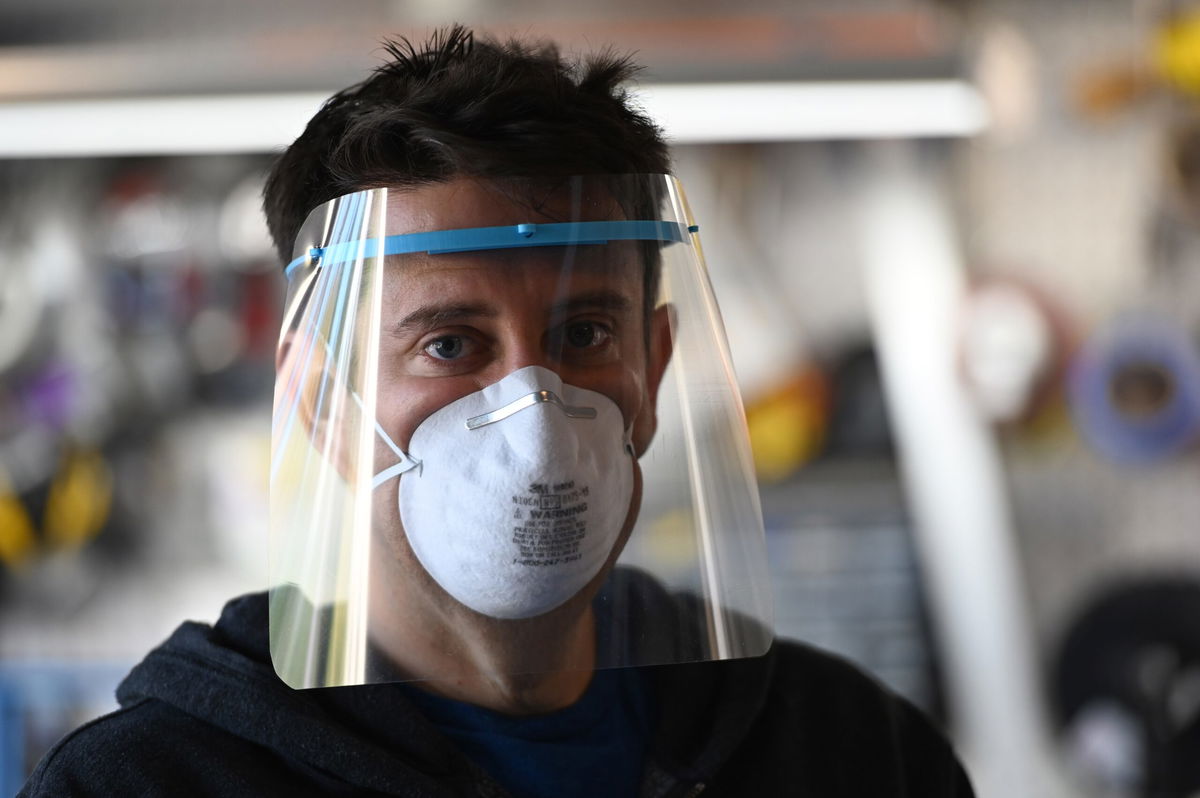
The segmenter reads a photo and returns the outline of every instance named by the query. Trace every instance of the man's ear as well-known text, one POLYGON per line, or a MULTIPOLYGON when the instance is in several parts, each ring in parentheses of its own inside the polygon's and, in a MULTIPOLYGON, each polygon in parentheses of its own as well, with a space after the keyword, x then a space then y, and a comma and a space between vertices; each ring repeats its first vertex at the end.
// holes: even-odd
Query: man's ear
POLYGON ((676 308, 671 304, 664 304, 653 311, 649 320, 648 345, 645 391, 645 403, 635 423, 632 437, 636 454, 639 458, 649 447, 657 428, 657 401, 660 385, 673 352, 673 332, 676 322, 676 308))
POLYGON ((318 408, 320 394, 326 368, 324 347, 318 341, 308 340, 299 342, 294 332, 288 332, 280 342, 276 356, 276 400, 284 413, 295 414, 308 432, 309 438, 319 450, 324 451, 324 447, 318 444, 316 428, 320 422, 318 408))
POLYGON ((311 445, 327 459, 348 482, 354 474, 343 434, 345 428, 344 419, 347 414, 361 414, 361 409, 345 387, 329 375, 325 347, 322 341, 297 342, 293 333, 288 333, 281 342, 276 356, 277 404, 282 412, 295 414, 308 436, 311 445))

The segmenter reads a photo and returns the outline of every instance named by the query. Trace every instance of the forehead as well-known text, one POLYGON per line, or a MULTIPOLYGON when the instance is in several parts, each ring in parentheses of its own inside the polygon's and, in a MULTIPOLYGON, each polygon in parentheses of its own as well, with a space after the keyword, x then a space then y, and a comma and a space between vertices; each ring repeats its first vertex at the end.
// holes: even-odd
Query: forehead
POLYGON ((443 255, 408 255, 389 258, 384 273, 384 317, 407 312, 413 307, 435 304, 485 306, 495 308, 518 308, 540 314, 553 313, 554 309, 569 306, 584 297, 605 296, 607 305, 634 309, 642 304, 642 271, 636 251, 625 242, 615 245, 583 246, 575 248, 572 256, 564 257, 565 247, 524 248, 483 253, 459 253, 443 255))
POLYGON ((612 196, 595 187, 581 188, 579 183, 556 181, 535 182, 527 180, 494 181, 460 178, 454 180, 410 188, 390 189, 388 193, 387 224, 389 234, 395 234, 534 223, 618 220, 625 218, 620 206, 612 196))
MULTIPOLYGON (((579 290, 613 289, 634 298, 641 293, 641 254, 636 242, 622 241, 591 245, 526 247, 437 254, 415 253, 388 257, 385 281, 394 300, 397 292, 426 295, 448 290, 456 293, 493 291, 499 286, 560 295, 579 290)), ((624 218, 617 203, 599 192, 588 194, 552 184, 504 183, 461 179, 389 192, 387 212, 387 235, 564 221, 600 221, 624 218)))

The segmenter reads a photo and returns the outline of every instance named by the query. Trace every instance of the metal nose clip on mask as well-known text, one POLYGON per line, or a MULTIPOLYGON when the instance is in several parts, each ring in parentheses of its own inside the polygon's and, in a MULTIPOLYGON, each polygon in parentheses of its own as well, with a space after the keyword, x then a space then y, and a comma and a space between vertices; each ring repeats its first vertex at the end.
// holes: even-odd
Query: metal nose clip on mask
POLYGON ((534 406, 540 403, 547 403, 555 405, 569 418, 581 418, 594 419, 597 415, 596 408, 572 406, 564 404, 558 395, 548 390, 540 390, 521 397, 497 410, 468 419, 466 425, 468 429, 476 429, 502 420, 523 409, 534 406))
POLYGON ((398 508, 410 546, 424 568, 444 590, 468 608, 497 619, 525 619, 548 612, 578 593, 599 571, 611 553, 628 514, 633 487, 632 447, 618 406, 602 394, 563 384, 555 373, 535 365, 513 372, 498 382, 447 405, 426 418, 416 429, 406 454, 377 423, 377 432, 402 461, 374 476, 376 487, 399 475, 398 508))

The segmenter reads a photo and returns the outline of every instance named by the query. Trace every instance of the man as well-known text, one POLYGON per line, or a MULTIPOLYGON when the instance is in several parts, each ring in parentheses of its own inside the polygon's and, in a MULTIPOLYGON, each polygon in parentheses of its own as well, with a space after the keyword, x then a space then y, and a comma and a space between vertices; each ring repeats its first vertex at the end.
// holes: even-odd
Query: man
POLYGON ((482 41, 455 27, 423 47, 391 46, 392 60, 366 81, 333 97, 274 166, 265 194, 265 209, 290 282, 279 356, 272 465, 272 592, 231 601, 216 626, 185 624, 117 689, 122 709, 71 734, 46 756, 26 787, 25 795, 134 795, 671 796, 717 795, 969 796, 970 787, 950 748, 916 710, 836 658, 790 643, 770 644, 761 525, 737 397, 690 217, 657 129, 629 107, 618 85, 632 73, 626 62, 605 55, 580 66, 563 62, 552 48, 482 41))

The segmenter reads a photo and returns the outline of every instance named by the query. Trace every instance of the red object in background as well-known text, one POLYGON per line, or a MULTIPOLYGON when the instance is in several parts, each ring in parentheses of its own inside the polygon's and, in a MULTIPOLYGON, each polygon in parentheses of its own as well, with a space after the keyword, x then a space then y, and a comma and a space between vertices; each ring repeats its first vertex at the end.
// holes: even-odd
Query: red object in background
POLYGON ((242 289, 239 310, 239 319, 243 330, 244 352, 246 357, 253 359, 273 359, 280 318, 279 299, 281 292, 277 275, 270 272, 246 273, 242 279, 242 289))

